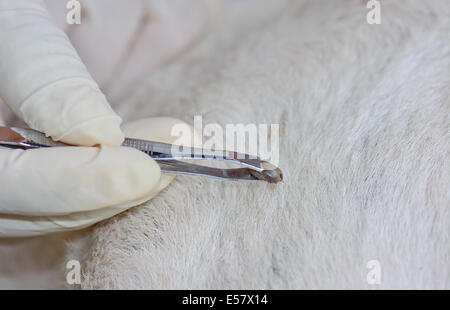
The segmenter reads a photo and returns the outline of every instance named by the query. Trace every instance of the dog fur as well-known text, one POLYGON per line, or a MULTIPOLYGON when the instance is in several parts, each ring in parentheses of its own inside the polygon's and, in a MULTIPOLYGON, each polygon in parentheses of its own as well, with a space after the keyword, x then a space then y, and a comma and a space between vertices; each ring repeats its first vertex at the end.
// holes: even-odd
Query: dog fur
POLYGON ((450 7, 449 1, 381 1, 381 25, 369 25, 366 21, 366 1, 346 0, 321 1, 311 0, 274 1, 248 1, 236 12, 223 19, 212 33, 190 53, 151 77, 126 103, 114 108, 126 119, 167 115, 192 123, 194 115, 202 115, 205 123, 280 124, 280 166, 286 178, 281 185, 224 182, 192 177, 179 177, 164 191, 150 202, 134 208, 66 240, 66 260, 79 259, 83 273, 81 289, 365 289, 450 289, 449 183, 450 7), (367 262, 377 259, 381 269, 381 284, 369 285, 367 262))
POLYGON ((151 78, 145 86, 118 111, 128 120, 143 115, 170 115, 192 123, 193 116, 199 114, 209 123, 280 123, 280 165, 286 180, 280 185, 228 183, 193 177, 178 177, 170 187, 153 200, 100 224, 81 242, 73 242, 66 259, 79 258, 83 263, 84 278, 81 288, 218 289, 351 289, 450 288, 449 219, 449 96, 450 74, 449 59, 450 8, 448 1, 381 1, 381 25, 367 25, 365 1, 270 1, 254 3, 222 26, 189 55, 151 78), (367 262, 378 259, 381 270, 381 284, 372 286, 367 281, 367 262))

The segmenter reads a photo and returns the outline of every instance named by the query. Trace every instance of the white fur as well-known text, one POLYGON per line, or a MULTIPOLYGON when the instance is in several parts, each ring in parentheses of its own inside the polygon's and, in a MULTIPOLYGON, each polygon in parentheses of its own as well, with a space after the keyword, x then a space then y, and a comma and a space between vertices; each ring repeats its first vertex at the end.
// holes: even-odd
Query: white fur
POLYGON ((285 175, 285 182, 279 185, 230 183, 190 177, 179 177, 164 191, 151 201, 104 222, 70 242, 65 260, 81 259, 84 275, 81 288, 217 289, 250 289, 383 288, 387 289, 450 288, 449 213, 449 141, 450 29, 448 1, 382 1, 382 25, 367 25, 365 1, 342 0, 324 1, 267 1, 271 3, 270 11, 265 11, 261 1, 250 5, 222 26, 190 54, 152 77, 145 86, 118 111, 126 119, 136 119, 143 116, 170 115, 192 123, 194 114, 203 114, 204 122, 231 123, 280 123, 280 166, 285 175), (367 262, 374 259, 381 263, 381 284, 372 286, 366 282, 367 262))

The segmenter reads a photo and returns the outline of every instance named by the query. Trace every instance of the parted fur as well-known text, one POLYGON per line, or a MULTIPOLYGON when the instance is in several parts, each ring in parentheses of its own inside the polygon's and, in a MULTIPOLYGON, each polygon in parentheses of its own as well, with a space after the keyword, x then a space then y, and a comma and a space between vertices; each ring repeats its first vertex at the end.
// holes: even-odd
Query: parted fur
POLYGON ((202 115, 204 123, 280 124, 280 165, 285 177, 284 183, 277 185, 224 182, 192 177, 178 177, 166 190, 149 202, 121 214, 67 240, 66 260, 79 259, 83 274, 81 288, 158 289, 373 289, 450 288, 449 185, 450 39, 450 1, 381 1, 381 25, 369 25, 366 21, 366 1, 346 0, 295 0, 289 1, 265 0, 240 3, 238 10, 225 17, 206 39, 191 52, 151 77, 125 104, 114 108, 126 119, 165 115, 179 118, 192 124, 194 115, 202 115), (381 269, 381 284, 371 285, 367 283, 367 262, 377 259, 381 269))
POLYGON ((190 177, 179 177, 155 199, 96 226, 89 237, 73 242, 67 257, 82 259, 84 277, 81 288, 223 289, 407 288, 450 288, 449 215, 449 181, 450 5, 448 1, 381 1, 381 25, 369 25, 366 21, 366 1, 254 1, 225 22, 190 54, 152 77, 145 86, 118 111, 126 119, 135 119, 144 115, 170 115, 192 123, 193 115, 202 114, 205 123, 280 123, 280 166, 285 175, 285 182, 279 185, 230 183, 190 177), (381 269, 381 284, 372 286, 367 281, 367 262, 378 259, 381 269))

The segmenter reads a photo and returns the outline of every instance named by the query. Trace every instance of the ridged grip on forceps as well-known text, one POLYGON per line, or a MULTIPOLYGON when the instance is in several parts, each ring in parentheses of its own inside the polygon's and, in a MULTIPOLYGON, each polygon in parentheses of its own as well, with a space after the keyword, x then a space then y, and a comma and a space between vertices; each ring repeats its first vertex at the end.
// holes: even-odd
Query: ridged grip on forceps
POLYGON ((20 128, 12 127, 11 129, 16 132, 20 134, 25 140, 24 142, 33 144, 38 145, 51 147, 52 146, 67 146, 67 144, 55 141, 50 138, 45 136, 45 134, 41 133, 41 132, 30 129, 24 128, 20 128))
MULTIPOLYGON (((213 152, 204 150, 199 148, 192 148, 185 146, 174 145, 166 143, 130 138, 125 138, 125 139, 121 146, 135 148, 147 154, 156 160, 173 160, 178 159, 182 160, 191 159, 219 160, 232 161, 258 171, 263 171, 261 161, 259 158, 252 158, 248 155, 235 152, 225 151, 217 151, 213 152)), ((28 143, 46 146, 67 146, 67 144, 53 141, 51 138, 47 137, 43 133, 27 128, 10 128, 21 135, 28 143)))
MULTIPOLYGON (((157 161, 160 167, 162 172, 171 174, 192 175, 204 176, 221 179, 246 181, 253 180, 264 180, 270 183, 276 183, 282 180, 282 172, 277 168, 272 167, 267 170, 266 163, 257 158, 250 158, 250 155, 227 151, 205 153, 202 149, 186 147, 164 143, 130 138, 125 138, 122 146, 135 148, 147 154, 157 161), (221 169, 182 162, 174 159, 206 159, 232 161, 248 168, 226 169, 221 169)), ((28 149, 30 148, 68 146, 67 144, 54 141, 40 132, 27 128, 16 128, 0 127, 2 130, 0 133, 0 144, 7 147, 28 149)))
POLYGON ((122 146, 132 147, 140 150, 146 153, 156 160, 172 160, 177 159, 182 160, 197 159, 231 161, 258 171, 262 171, 263 169, 261 161, 259 158, 252 158, 248 155, 229 151, 208 151, 198 148, 192 148, 188 146, 183 146, 175 145, 159 142, 142 140, 131 138, 126 138, 123 143, 122 146))

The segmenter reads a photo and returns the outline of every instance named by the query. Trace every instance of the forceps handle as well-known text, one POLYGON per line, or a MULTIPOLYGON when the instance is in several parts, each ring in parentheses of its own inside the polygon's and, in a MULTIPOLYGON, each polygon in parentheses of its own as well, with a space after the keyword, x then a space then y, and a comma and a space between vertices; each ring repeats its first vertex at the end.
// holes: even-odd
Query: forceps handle
MULTIPOLYGON (((223 151, 224 156, 218 156, 214 154, 204 154, 202 149, 189 148, 190 152, 177 152, 176 149, 180 146, 164 143, 130 138, 126 138, 121 146, 131 147, 146 153, 156 161, 160 167, 161 172, 169 174, 188 175, 204 176, 213 178, 226 180, 249 181, 262 180, 272 183, 276 183, 282 180, 282 176, 281 172, 278 168, 274 169, 265 170, 261 161, 259 158, 253 159, 247 155, 234 152, 223 151), (183 162, 175 159, 203 159, 226 160, 235 162, 247 168, 226 169, 222 169, 204 166, 183 162), (244 159, 237 158, 238 155, 243 156, 244 159)), ((0 146, 11 148, 34 149, 32 148, 70 146, 67 144, 54 141, 41 132, 26 128, 16 128, 0 127, 0 146)))
MULTIPOLYGON (((155 160, 186 160, 193 159, 216 160, 222 160, 234 162, 238 164, 260 172, 263 171, 262 161, 257 157, 253 157, 247 154, 229 151, 220 151, 212 152, 197 148, 193 148, 186 146, 181 146, 165 143, 132 138, 125 138, 122 146, 135 148, 149 155, 155 160)), ((64 143, 55 141, 48 137, 44 133, 28 128, 16 128, 0 127, 18 134, 23 138, 23 141, 13 141, 28 148, 43 146, 68 146, 64 143)))

